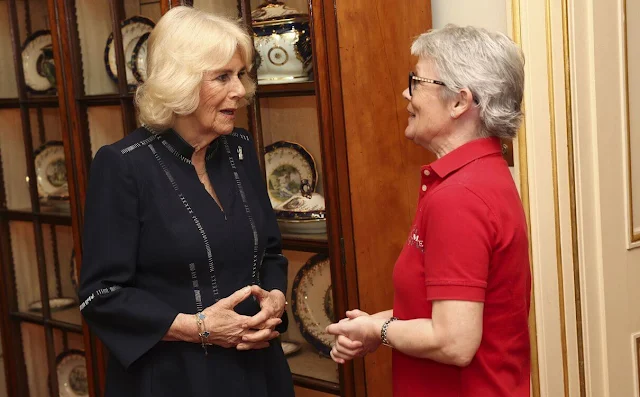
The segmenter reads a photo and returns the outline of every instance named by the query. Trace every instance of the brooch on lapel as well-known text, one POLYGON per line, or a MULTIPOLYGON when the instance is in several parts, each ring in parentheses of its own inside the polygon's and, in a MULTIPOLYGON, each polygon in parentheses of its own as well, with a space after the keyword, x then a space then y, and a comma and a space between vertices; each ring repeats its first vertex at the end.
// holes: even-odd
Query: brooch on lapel
POLYGON ((241 160, 243 160, 243 154, 242 147, 240 146, 238 146, 237 151, 238 155, 238 159, 241 160))

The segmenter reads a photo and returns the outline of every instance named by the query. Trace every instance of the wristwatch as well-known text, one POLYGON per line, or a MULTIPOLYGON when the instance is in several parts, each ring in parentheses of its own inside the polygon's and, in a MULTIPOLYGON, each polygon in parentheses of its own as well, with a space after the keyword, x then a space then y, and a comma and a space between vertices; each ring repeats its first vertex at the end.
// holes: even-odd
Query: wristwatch
POLYGON ((383 323, 381 330, 381 336, 382 344, 388 347, 392 347, 387 338, 387 329, 390 323, 399 319, 396 317, 391 317, 383 323))

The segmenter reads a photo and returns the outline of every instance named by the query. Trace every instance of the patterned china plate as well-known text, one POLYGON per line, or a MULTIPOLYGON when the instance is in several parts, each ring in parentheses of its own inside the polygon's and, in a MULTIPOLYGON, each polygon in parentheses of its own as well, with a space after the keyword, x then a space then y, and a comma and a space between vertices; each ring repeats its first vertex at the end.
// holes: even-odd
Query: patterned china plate
MULTIPOLYGON (((126 62, 126 70, 127 84, 131 87, 135 87, 137 80, 133 73, 133 63, 138 61, 133 56, 138 43, 145 34, 151 32, 155 24, 152 20, 141 16, 135 16, 123 21, 121 29, 122 39, 124 50, 124 58, 126 62)), ((117 71, 116 56, 113 43, 114 36, 112 32, 107 40, 104 56, 106 70, 111 79, 117 83, 117 71)), ((135 66, 139 69, 140 65, 135 66)), ((146 70, 146 61, 145 63, 145 72, 146 70)))
POLYGON ((60 141, 49 141, 35 151, 35 169, 37 180, 37 187, 39 196, 43 198, 61 200, 65 200, 69 198, 68 186, 63 143, 60 141))
POLYGON ((284 141, 279 141, 265 147, 265 164, 267 179, 268 192, 271 202, 273 208, 288 200, 295 195, 301 194, 301 186, 305 180, 308 182, 311 193, 315 191, 317 180, 317 171, 315 161, 309 152, 303 147, 296 143, 284 141))
POLYGON ((289 220, 293 219, 298 220, 310 220, 325 219, 325 204, 324 197, 318 193, 314 193, 309 197, 298 195, 293 196, 288 200, 280 204, 274 208, 278 220, 289 220))
POLYGON ((80 397, 89 396, 85 354, 79 350, 69 350, 57 356, 57 371, 59 387, 59 397, 80 397))
POLYGON ((292 293, 292 313, 303 337, 322 354, 328 356, 335 338, 325 332, 325 327, 334 322, 334 313, 331 283, 330 264, 328 256, 324 254, 316 254, 309 259, 298 272, 293 282, 292 293))
POLYGON ((39 30, 30 35, 26 40, 22 48, 22 60, 26 85, 30 91, 37 93, 44 93, 56 88, 55 75, 55 68, 52 45, 52 37, 49 30, 39 30))
POLYGON ((290 355, 300 350, 301 346, 300 343, 287 341, 281 341, 281 346, 285 355, 286 356, 290 355))
POLYGON ((144 33, 140 38, 134 48, 131 61, 132 71, 135 78, 139 83, 143 83, 147 79, 147 74, 146 70, 148 37, 149 37, 150 33, 144 33))
MULTIPOLYGON (((68 297, 63 297, 59 298, 50 298, 49 301, 50 311, 57 311, 67 309, 76 306, 77 304, 75 299, 68 297)), ((42 301, 36 301, 29 304, 29 311, 36 312, 40 312, 43 310, 43 306, 42 301)))
POLYGON ((277 218, 277 220, 281 233, 286 234, 297 234, 314 235, 327 233, 326 219, 324 217, 324 213, 317 215, 324 218, 310 219, 287 219, 277 218))

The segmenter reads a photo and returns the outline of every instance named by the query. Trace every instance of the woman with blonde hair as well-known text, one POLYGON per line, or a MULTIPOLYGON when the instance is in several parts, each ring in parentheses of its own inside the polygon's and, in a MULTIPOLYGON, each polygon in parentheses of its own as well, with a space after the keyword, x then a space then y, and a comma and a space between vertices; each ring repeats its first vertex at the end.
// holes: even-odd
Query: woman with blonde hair
POLYGON ((252 95, 255 86, 247 75, 253 60, 253 44, 245 29, 234 21, 186 7, 175 7, 162 17, 150 35, 148 47, 148 78, 135 94, 142 126, 120 141, 99 149, 92 164, 86 204, 80 293, 81 311, 91 330, 101 339, 110 352, 104 396, 182 396, 293 397, 292 376, 277 337, 287 324, 284 312, 288 262, 281 252, 281 239, 249 132, 234 127, 236 112, 252 95))

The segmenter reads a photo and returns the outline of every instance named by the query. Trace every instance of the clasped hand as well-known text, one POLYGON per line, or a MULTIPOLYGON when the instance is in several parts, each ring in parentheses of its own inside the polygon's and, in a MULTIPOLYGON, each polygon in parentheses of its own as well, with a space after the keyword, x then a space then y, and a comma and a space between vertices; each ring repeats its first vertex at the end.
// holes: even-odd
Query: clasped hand
POLYGON ((336 323, 330 325, 326 328, 326 332, 336 336, 330 355, 335 362, 341 364, 356 357, 361 357, 376 350, 381 343, 378 325, 380 320, 371 316, 367 313, 356 309, 346 312, 347 317, 336 323))
POLYGON ((278 290, 266 291, 256 285, 239 290, 204 310, 206 328, 210 333, 208 342, 227 348, 234 347, 239 350, 259 349, 268 347, 270 340, 275 338, 280 334, 273 329, 282 322, 281 317, 284 311, 285 303, 284 294, 278 290), (234 307, 251 296, 255 296, 262 310, 252 317, 238 314, 234 311, 234 307))

